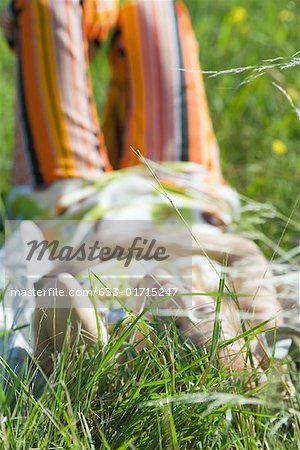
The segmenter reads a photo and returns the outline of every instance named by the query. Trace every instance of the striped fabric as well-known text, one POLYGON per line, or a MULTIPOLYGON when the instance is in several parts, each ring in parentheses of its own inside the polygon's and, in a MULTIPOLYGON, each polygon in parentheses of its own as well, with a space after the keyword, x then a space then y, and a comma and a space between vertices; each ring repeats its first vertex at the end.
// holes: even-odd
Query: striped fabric
POLYGON ((111 78, 103 130, 111 162, 114 167, 126 167, 139 163, 139 158, 130 147, 138 150, 147 158, 157 161, 191 161, 202 164, 220 179, 222 178, 220 171, 218 149, 209 113, 198 57, 198 47, 186 8, 180 1, 164 0, 137 0, 127 2, 121 7, 118 27, 110 50, 111 78))
POLYGON ((102 40, 117 18, 118 0, 14 0, 6 12, 4 23, 4 31, 11 46, 16 48, 18 58, 16 147, 14 161, 13 184, 30 184, 34 186, 44 186, 58 179, 78 177, 89 179, 96 178, 102 170, 110 168, 97 116, 90 79, 88 60, 88 40, 102 40))
POLYGON ((82 0, 83 10, 84 25, 85 31, 89 41, 95 40, 99 42, 104 41, 112 27, 115 25, 117 19, 119 7, 119 0, 82 0))

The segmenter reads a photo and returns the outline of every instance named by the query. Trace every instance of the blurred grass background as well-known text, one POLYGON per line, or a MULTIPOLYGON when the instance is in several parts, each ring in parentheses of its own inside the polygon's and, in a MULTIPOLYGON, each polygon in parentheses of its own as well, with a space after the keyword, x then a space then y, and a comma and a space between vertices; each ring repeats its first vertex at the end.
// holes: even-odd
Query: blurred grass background
MULTIPOLYGON (((252 72, 225 74, 214 77, 205 74, 206 88, 215 129, 221 150, 222 164, 226 178, 239 192, 258 201, 270 203, 286 215, 290 215, 299 194, 300 176, 300 153, 299 149, 300 127, 299 120, 285 97, 271 82, 275 82, 286 90, 296 105, 300 106, 300 87, 299 66, 282 70, 276 68, 268 69, 264 75, 243 84, 252 72)), ((197 37, 200 43, 201 62, 203 71, 218 71, 247 66, 256 66, 264 60, 279 57, 290 57, 300 49, 300 1, 272 0, 249 0, 245 2, 234 0, 190 0, 185 2, 189 8, 197 37)), ((14 94, 15 58, 9 51, 1 35, 0 40, 1 61, 0 66, 0 98, 1 116, 0 127, 1 159, 0 166, 1 172, 0 189, 3 193, 9 190, 9 176, 14 135, 14 94)), ((92 74, 100 118, 105 104, 105 95, 108 76, 108 67, 106 59, 106 48, 104 47, 92 65, 92 74)), ((269 223, 262 225, 270 238, 277 241, 282 233, 282 223, 269 223)), ((287 232, 283 243, 289 246, 297 244, 297 235, 287 232)), ((0 11, 7 5, 7 0, 0 0, 0 11)), ((299 212, 295 212, 294 220, 299 218, 299 212)))

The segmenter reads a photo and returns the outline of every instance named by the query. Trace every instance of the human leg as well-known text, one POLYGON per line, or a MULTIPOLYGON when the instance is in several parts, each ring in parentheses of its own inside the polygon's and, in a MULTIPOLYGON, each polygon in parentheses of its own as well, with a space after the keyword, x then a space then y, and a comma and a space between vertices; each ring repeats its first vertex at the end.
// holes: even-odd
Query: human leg
POLYGON ((45 283, 39 283, 38 289, 42 289, 49 294, 40 299, 36 306, 34 321, 34 327, 36 339, 36 356, 41 362, 43 369, 47 372, 51 372, 52 368, 52 353, 56 351, 60 352, 65 344, 65 340, 68 339, 67 344, 72 345, 75 341, 80 330, 80 339, 86 344, 92 344, 100 340, 104 346, 107 341, 107 334, 106 329, 101 317, 97 315, 97 313, 93 306, 92 302, 83 302, 84 297, 78 295, 78 291, 82 291, 82 288, 75 278, 68 274, 63 273, 45 283), (63 290, 63 295, 57 297, 53 294, 63 290))
POLYGON ((80 178, 94 179, 105 169, 109 167, 102 136, 98 122, 90 78, 87 51, 88 44, 83 25, 83 14, 81 2, 49 0, 45 1, 37 0, 32 2, 21 0, 15 2, 15 10, 19 35, 17 50, 18 59, 17 134, 13 182, 15 184, 30 184, 38 188, 61 178, 80 178), (26 176, 21 171, 22 166, 25 170, 26 176))
MULTIPOLYGON (((216 318, 216 297, 211 293, 217 291, 217 285, 203 285, 198 284, 197 289, 186 286, 178 277, 174 278, 169 273, 160 270, 151 275, 147 275, 138 286, 153 292, 164 289, 165 294, 137 298, 135 308, 136 314, 146 311, 143 317, 149 320, 153 320, 153 316, 159 318, 163 324, 168 317, 174 319, 177 327, 184 337, 191 340, 197 346, 211 350, 213 334, 217 322, 219 326, 219 343, 231 339, 232 343, 225 345, 218 349, 219 358, 223 368, 231 370, 242 371, 251 364, 246 359, 246 349, 245 340, 236 338, 240 333, 240 322, 237 309, 233 303, 222 302, 220 316, 216 318), (172 297, 169 293, 175 286, 179 293, 172 297)), ((138 348, 142 348, 145 344, 145 334, 139 329, 135 334, 135 338, 138 342, 138 348)), ((151 339, 155 339, 154 333, 151 339)))
POLYGON ((108 153, 113 155, 115 160, 115 141, 112 136, 121 134, 121 153, 118 157, 118 167, 126 167, 141 163, 140 159, 131 149, 139 150, 144 157, 157 161, 191 161, 201 164, 214 174, 216 180, 222 181, 217 144, 210 117, 198 57, 198 47, 187 11, 181 2, 174 2, 170 0, 153 0, 146 2, 127 2, 122 6, 117 30, 110 51, 110 58, 112 74, 107 107, 107 119, 104 123, 104 133, 107 137, 108 153), (117 89, 121 95, 115 96, 117 89))
POLYGON ((257 245, 252 241, 234 234, 227 233, 223 234, 215 235, 196 233, 195 238, 198 240, 194 244, 193 252, 203 254, 215 261, 221 262, 226 254, 232 290, 237 294, 240 309, 253 315, 250 321, 252 325, 256 325, 266 320, 269 321, 264 328, 271 328, 282 321, 279 315, 281 310, 281 306, 277 298, 276 288, 271 284, 272 274, 268 262, 257 245))

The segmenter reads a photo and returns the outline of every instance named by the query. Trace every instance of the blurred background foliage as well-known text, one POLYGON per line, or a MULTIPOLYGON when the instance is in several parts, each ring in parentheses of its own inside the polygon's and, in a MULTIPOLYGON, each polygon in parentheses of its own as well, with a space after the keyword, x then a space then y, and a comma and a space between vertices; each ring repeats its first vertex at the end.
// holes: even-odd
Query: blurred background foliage
MULTIPOLYGON (((299 194, 300 176, 300 124, 299 119, 286 98, 272 83, 276 82, 289 94, 296 106, 300 108, 300 99, 299 54, 294 58, 295 66, 283 69, 279 67, 268 68, 258 77, 250 77, 259 73, 252 70, 240 73, 219 74, 215 76, 205 74, 206 88, 215 129, 221 150, 222 165, 227 181, 241 193, 258 201, 271 204, 288 217, 291 213, 299 194)), ((300 49, 300 0, 249 0, 243 2, 235 0, 187 0, 186 3, 191 14, 193 24, 200 46, 202 71, 222 71, 233 68, 265 65, 264 61, 280 57, 285 59, 265 64, 287 63, 300 49)), ((0 188, 3 193, 9 190, 9 175, 14 135, 14 96, 15 58, 9 51, 1 35, 0 40, 0 104, 1 112, 0 131, 1 153, 0 167, 1 171, 0 188)), ((106 58, 107 43, 101 50, 92 65, 92 74, 100 118, 103 111, 108 75, 108 66, 106 58)), ((272 240, 279 240, 285 223, 270 220, 267 224, 262 224, 263 230, 272 240)), ((282 245, 295 245, 300 238, 296 234, 287 232, 282 245)), ((0 11, 7 5, 7 0, 0 0, 0 11)), ((299 207, 293 216, 294 220, 299 219, 299 207)))

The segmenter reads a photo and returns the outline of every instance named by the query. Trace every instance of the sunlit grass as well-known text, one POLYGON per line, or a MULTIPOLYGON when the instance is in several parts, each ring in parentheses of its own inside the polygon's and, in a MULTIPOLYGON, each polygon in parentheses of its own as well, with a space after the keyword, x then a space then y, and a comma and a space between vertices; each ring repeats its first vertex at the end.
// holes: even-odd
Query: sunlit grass
MULTIPOLYGON (((186 449, 198 448, 235 449, 250 449, 270 448, 295 449, 300 443, 298 401, 286 388, 280 365, 271 358, 270 367, 266 373, 268 381, 260 384, 260 374, 254 370, 244 373, 231 373, 221 368, 217 357, 221 342, 217 339, 212 346, 211 352, 205 353, 180 335, 173 321, 159 322, 149 322, 141 317, 132 316, 122 327, 115 328, 105 349, 99 344, 89 348, 83 346, 79 331, 75 343, 71 346, 68 334, 61 354, 54 355, 55 370, 49 379, 45 377, 45 388, 39 399, 33 393, 33 382, 36 371, 34 363, 30 362, 22 376, 11 371, 4 360, 0 359, 2 374, 0 383, 3 387, 3 370, 7 369, 10 388, 10 397, 0 388, 1 399, 0 414, 2 448, 9 449, 13 448, 124 449, 130 448, 145 449, 171 448, 186 449), (142 325, 145 342, 137 349, 131 338, 132 332, 142 325)), ((297 375, 293 364, 289 363, 290 377, 296 381, 297 375)), ((256 332, 250 330, 247 334, 250 340, 255 337, 256 332)))

